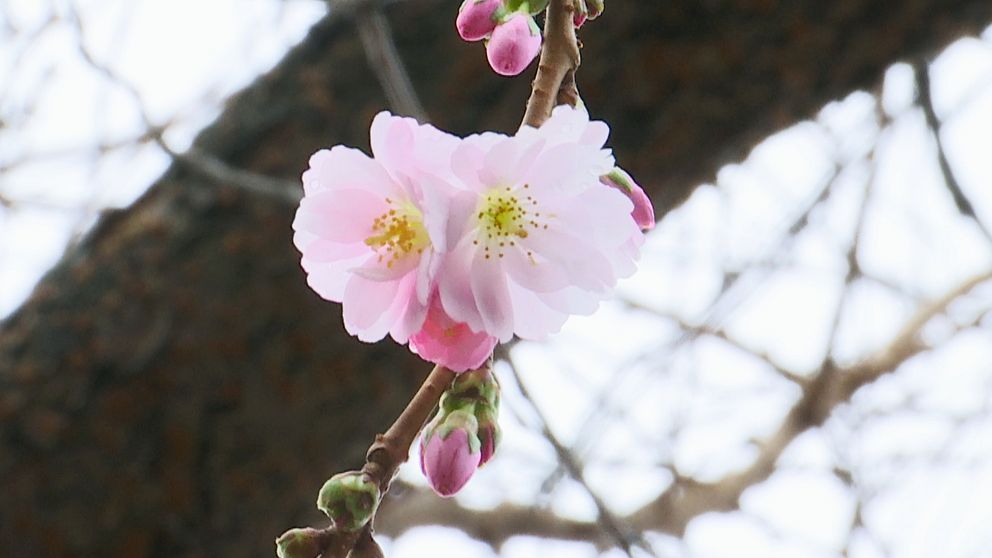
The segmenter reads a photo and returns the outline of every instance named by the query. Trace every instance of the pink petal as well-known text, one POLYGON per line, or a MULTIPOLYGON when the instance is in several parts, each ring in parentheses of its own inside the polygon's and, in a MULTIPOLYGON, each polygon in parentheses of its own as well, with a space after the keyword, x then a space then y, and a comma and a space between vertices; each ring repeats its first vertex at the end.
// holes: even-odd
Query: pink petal
POLYGON ((513 184, 515 177, 512 172, 515 168, 521 153, 521 143, 511 138, 507 138, 491 147, 486 155, 479 173, 480 180, 487 186, 492 187, 509 186, 513 184))
POLYGON ((346 330, 351 334, 357 336, 360 340, 368 342, 378 341, 384 337, 388 331, 391 324, 384 324, 383 316, 396 299, 399 282, 383 282, 371 281, 359 276, 352 276, 345 287, 343 303, 343 313, 346 330))
POLYGON ((390 331, 390 336, 397 342, 404 345, 412 335, 423 327, 428 311, 427 305, 419 303, 415 294, 417 279, 413 274, 402 280, 397 292, 397 298, 404 306, 399 312, 390 331))
POLYGON ((446 315, 441 307, 439 300, 434 299, 421 330, 410 338, 410 348, 424 359, 444 366, 456 372, 460 372, 478 368, 490 357, 497 342, 496 338, 483 332, 473 332, 466 324, 456 322, 446 315))
POLYGON ((536 340, 544 340, 548 335, 559 332, 569 314, 551 308, 543 302, 542 296, 520 288, 515 288, 511 285, 509 290, 515 321, 514 331, 521 339, 536 340))
POLYGON ((538 292, 548 292, 563 288, 569 284, 569 278, 563 267, 551 262, 537 254, 527 255, 526 251, 518 247, 507 250, 502 261, 503 268, 516 283, 527 289, 538 292))
POLYGON ((374 157, 379 162, 396 178, 395 171, 399 169, 410 168, 413 155, 416 121, 392 115, 388 112, 382 111, 374 117, 370 130, 370 143, 374 157))
POLYGON ((302 199, 293 224, 294 230, 309 232, 326 239, 341 242, 354 242, 361 241, 371 235, 373 220, 387 210, 385 199, 369 191, 350 189, 343 190, 325 190, 307 195, 302 199))
POLYGON ((359 150, 339 145, 329 150, 320 150, 310 157, 310 168, 302 175, 306 195, 329 189, 356 189, 368 190, 379 194, 383 197, 396 196, 400 194, 389 175, 379 163, 370 158, 359 150))
POLYGON ((465 237, 454 250, 445 255, 443 266, 443 272, 438 277, 438 288, 440 300, 446 313, 456 321, 467 323, 472 330, 479 331, 484 329, 482 317, 475 300, 470 283, 472 275, 472 263, 475 251, 470 238, 465 237))
POLYGON ((601 300, 601 296, 594 292, 580 289, 576 287, 569 287, 550 293, 542 293, 539 295, 542 301, 550 308, 571 315, 590 315, 594 313, 598 307, 601 300))
POLYGON ((508 342, 513 336, 513 315, 506 280, 499 264, 491 259, 486 260, 481 251, 477 251, 472 262, 470 282, 476 306, 481 316, 485 331, 499 338, 501 342, 508 342))
POLYGON ((435 492, 444 497, 450 497, 460 490, 472 477, 480 462, 481 452, 472 453, 469 445, 468 434, 464 429, 457 428, 450 431, 446 438, 442 439, 439 433, 435 433, 423 447, 423 468, 426 476, 435 492))

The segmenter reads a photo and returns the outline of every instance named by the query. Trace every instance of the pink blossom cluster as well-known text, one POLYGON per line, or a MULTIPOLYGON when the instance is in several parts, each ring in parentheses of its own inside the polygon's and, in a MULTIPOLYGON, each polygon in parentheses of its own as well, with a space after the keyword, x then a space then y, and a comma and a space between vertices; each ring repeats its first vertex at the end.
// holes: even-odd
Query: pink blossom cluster
POLYGON ((342 303, 346 331, 369 343, 390 336, 427 360, 460 371, 476 368, 488 359, 496 343, 513 338, 540 339, 558 331, 570 314, 591 314, 620 278, 632 275, 643 238, 643 216, 650 213, 650 203, 634 183, 637 193, 600 179, 614 171, 613 153, 604 147, 609 130, 605 122, 591 121, 584 110, 561 106, 541 128, 523 127, 514 137, 488 132, 463 138, 384 112, 376 116, 370 130, 373 157, 341 145, 314 153, 303 176, 304 194, 294 222, 295 240, 309 284, 324 299, 342 303))
POLYGON ((465 0, 460 8, 456 21, 456 27, 461 37, 467 41, 486 40, 487 58, 494 72, 506 76, 519 75, 534 59, 540 51, 542 40, 540 30, 532 16, 526 9, 510 10, 505 0, 465 0))

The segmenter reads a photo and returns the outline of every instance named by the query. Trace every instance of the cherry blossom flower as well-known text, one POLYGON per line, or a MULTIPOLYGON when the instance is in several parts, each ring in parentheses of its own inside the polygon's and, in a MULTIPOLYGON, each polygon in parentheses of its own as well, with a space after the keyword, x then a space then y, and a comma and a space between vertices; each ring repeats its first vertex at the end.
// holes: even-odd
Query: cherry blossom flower
POLYGON ((559 330, 569 314, 590 314, 610 292, 619 278, 633 274, 643 236, 630 215, 634 204, 619 191, 601 184, 599 178, 615 166, 611 152, 602 148, 610 131, 603 122, 590 122, 585 111, 565 106, 556 108, 548 121, 538 129, 524 126, 514 138, 491 133, 468 137, 453 153, 452 166, 463 192, 454 195, 449 206, 452 216, 448 231, 449 246, 437 283, 443 309, 453 320, 466 323, 472 331, 485 331, 506 343, 514 334, 526 339, 540 339, 559 330))
POLYGON ((424 324, 438 268, 446 243, 448 184, 443 176, 459 139, 409 118, 399 118, 384 112, 375 116, 370 131, 373 159, 358 150, 342 146, 316 152, 310 159, 310 168, 303 174, 304 196, 293 223, 295 244, 302 254, 302 266, 308 275, 308 283, 322 298, 342 303, 345 329, 363 341, 376 341, 388 334, 402 344, 424 324))

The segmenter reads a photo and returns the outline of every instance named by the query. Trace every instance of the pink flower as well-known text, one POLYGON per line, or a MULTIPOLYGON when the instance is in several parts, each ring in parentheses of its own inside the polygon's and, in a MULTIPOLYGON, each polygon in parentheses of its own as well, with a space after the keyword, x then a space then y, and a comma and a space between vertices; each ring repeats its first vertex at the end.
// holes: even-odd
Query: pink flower
POLYGON ((483 332, 473 332, 465 323, 455 322, 444 311, 436 296, 429 307, 427 318, 419 332, 410 337, 409 342, 411 350, 426 360, 446 367, 457 373, 478 368, 490 357, 497 342, 496 338, 483 332))
POLYGON ((502 6, 502 0, 465 0, 460 8, 456 21, 456 27, 461 38, 467 41, 477 41, 488 37, 493 31, 497 24, 498 11, 502 6))
POLYGON ((504 22, 496 26, 489 41, 486 46, 488 60, 495 73, 506 76, 513 76, 522 72, 534 59, 540 51, 542 39, 536 24, 529 14, 517 12, 513 14, 504 22))
POLYGON ((438 282, 441 304, 453 320, 466 323, 473 331, 484 331, 506 342, 516 335, 526 339, 540 339, 559 330, 569 314, 592 312, 620 278, 633 273, 643 235, 630 217, 632 202, 619 191, 601 186, 598 178, 613 168, 613 156, 603 148, 609 128, 601 122, 590 122, 585 111, 564 106, 556 108, 551 118, 539 129, 523 127, 514 138, 490 133, 467 138, 454 153, 452 165, 463 191, 451 200, 452 223, 449 227, 449 247, 438 282))
POLYGON ((315 152, 303 177, 305 194, 293 222, 295 244, 302 254, 301 264, 308 275, 308 284, 323 298, 342 303, 346 330, 364 341, 377 341, 388 333, 401 344, 421 328, 427 315, 429 297, 435 286, 435 278, 446 243, 448 188, 443 173, 459 140, 432 127, 417 124, 413 119, 396 117, 384 112, 375 116, 370 133, 374 160, 357 150, 341 146, 315 152))
POLYGON ((474 416, 469 411, 459 410, 445 415, 442 423, 429 425, 422 436, 421 447, 421 467, 431 486, 437 494, 446 497, 454 495, 468 482, 479 466, 482 453, 477 435, 478 424, 474 416))
POLYGON ((626 171, 616 166, 610 173, 599 178, 601 182, 622 192, 630 199, 634 206, 631 215, 637 225, 644 231, 652 230, 655 225, 655 217, 652 203, 643 190, 626 171))

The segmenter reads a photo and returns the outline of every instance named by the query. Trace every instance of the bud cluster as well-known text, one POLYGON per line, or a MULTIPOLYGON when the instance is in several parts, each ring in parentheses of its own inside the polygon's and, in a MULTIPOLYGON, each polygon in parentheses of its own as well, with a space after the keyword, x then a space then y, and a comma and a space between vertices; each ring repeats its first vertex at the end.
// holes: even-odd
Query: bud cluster
POLYGON ((486 41, 487 58, 493 70, 500 75, 511 76, 521 73, 534 59, 540 51, 542 41, 541 32, 533 17, 546 7, 547 0, 536 0, 532 2, 516 0, 464 0, 456 19, 456 27, 461 37, 467 41, 486 41))
POLYGON ((380 489, 378 483, 367 473, 360 471, 349 471, 334 475, 324 483, 318 494, 317 506, 331 521, 333 526, 340 531, 358 531, 374 516, 380 500, 380 489))
POLYGON ((434 491, 441 496, 448 497, 458 492, 469 480, 477 469, 489 461, 495 452, 501 435, 498 423, 499 386, 488 367, 458 375, 452 386, 441 396, 438 412, 424 430, 421 440, 421 468, 434 491))
POLYGON ((581 27, 586 21, 595 19, 601 15, 605 7, 604 0, 573 0, 575 8, 573 12, 573 22, 576 28, 581 27))

